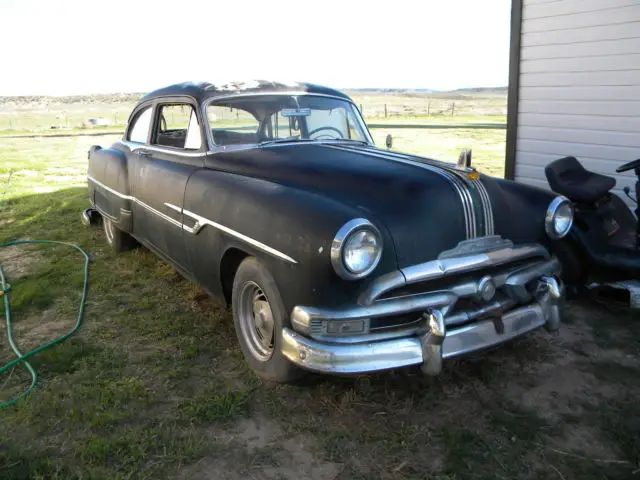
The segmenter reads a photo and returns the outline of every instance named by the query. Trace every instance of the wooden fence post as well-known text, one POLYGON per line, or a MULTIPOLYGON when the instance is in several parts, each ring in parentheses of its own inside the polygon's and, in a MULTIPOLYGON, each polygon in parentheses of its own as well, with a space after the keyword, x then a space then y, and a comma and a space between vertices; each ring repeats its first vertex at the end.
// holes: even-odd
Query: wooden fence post
POLYGON ((363 108, 361 103, 360 106, 360 112, 363 117, 364 115, 364 113, 363 108))
POLYGON ((430 112, 431 102, 429 99, 427 111, 427 115, 428 117, 430 116, 430 112))
POLYGON ((451 109, 451 114, 453 117, 455 110, 455 102, 452 102, 451 109))
POLYGON ((385 102, 384 106, 385 118, 387 118, 387 105, 385 102))

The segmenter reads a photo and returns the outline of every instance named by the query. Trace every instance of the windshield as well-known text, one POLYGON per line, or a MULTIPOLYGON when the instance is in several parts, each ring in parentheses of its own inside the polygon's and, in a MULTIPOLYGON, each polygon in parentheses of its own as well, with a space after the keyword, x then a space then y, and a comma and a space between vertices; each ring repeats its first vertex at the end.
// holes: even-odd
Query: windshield
POLYGON ((341 99, 309 95, 257 95, 215 100, 207 106, 207 118, 214 143, 218 146, 253 144, 290 141, 353 141, 367 143, 372 143, 371 138, 357 109, 349 102, 341 99))

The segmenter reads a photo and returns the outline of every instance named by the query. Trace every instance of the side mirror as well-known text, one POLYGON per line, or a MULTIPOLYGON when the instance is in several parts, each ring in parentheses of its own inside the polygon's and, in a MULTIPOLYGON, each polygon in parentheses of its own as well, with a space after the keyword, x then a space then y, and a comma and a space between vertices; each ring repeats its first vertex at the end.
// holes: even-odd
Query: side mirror
POLYGON ((459 169, 466 169, 471 167, 472 155, 472 151, 471 149, 467 150, 465 149, 463 150, 462 150, 459 156, 456 167, 459 169))
POLYGON ((393 138, 391 134, 388 134, 386 137, 385 143, 387 148, 390 149, 392 148, 393 142, 393 138))

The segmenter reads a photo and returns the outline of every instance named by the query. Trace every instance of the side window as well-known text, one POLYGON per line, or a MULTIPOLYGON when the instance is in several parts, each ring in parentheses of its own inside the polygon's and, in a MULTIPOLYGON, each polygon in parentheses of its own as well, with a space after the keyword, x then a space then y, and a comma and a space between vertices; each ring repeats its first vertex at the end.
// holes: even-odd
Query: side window
POLYGON ((129 134, 127 139, 133 142, 143 143, 147 143, 148 135, 150 130, 152 115, 152 107, 150 106, 138 113, 133 120, 132 126, 129 131, 129 134))
POLYGON ((259 121, 253 114, 246 110, 217 105, 208 105, 207 110, 208 122, 212 132, 214 143, 219 146, 245 144, 254 144, 259 142, 259 121))
POLYGON ((187 104, 160 105, 158 120, 158 129, 153 143, 160 146, 164 146, 187 149, 200 149, 202 142, 196 114, 192 106, 187 104))

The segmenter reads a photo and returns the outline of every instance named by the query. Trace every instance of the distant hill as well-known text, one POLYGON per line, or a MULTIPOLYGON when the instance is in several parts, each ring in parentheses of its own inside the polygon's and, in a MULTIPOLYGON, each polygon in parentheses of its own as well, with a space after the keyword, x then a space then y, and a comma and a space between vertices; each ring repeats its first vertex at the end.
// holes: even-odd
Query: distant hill
POLYGON ((71 96, 0 96, 0 106, 7 105, 27 105, 37 103, 50 104, 48 103, 63 104, 71 104, 84 103, 88 104, 99 103, 136 103, 145 93, 114 93, 112 94, 73 95, 71 96))
MULTIPOLYGON (((0 96, 0 107, 12 107, 36 103, 49 104, 72 104, 83 103, 87 104, 114 103, 125 103, 129 104, 137 102, 145 93, 113 93, 111 94, 77 95, 69 96, 0 96)), ((463 98, 470 95, 507 95, 508 87, 488 87, 468 88, 446 91, 423 88, 414 89, 400 88, 384 88, 366 87, 364 88, 351 88, 342 90, 358 94, 367 94, 413 96, 429 96, 445 98, 463 98)))
POLYGON ((451 91, 451 93, 469 93, 478 94, 476 93, 485 94, 501 94, 505 95, 508 93, 508 89, 507 85, 502 87, 488 87, 468 88, 464 88, 451 91))
POLYGON ((500 87, 473 87, 450 90, 439 90, 424 88, 418 88, 414 89, 406 88, 376 88, 372 87, 362 88, 353 88, 343 89, 344 91, 359 94, 376 94, 405 95, 409 96, 420 95, 427 95, 446 98, 461 98, 465 96, 473 95, 506 96, 508 92, 508 86, 500 87))
POLYGON ((427 93, 433 93, 438 92, 437 90, 422 88, 413 89, 407 88, 384 88, 366 87, 361 88, 345 88, 340 90, 355 92, 364 93, 375 93, 382 94, 386 93, 399 94, 410 92, 427 93))

